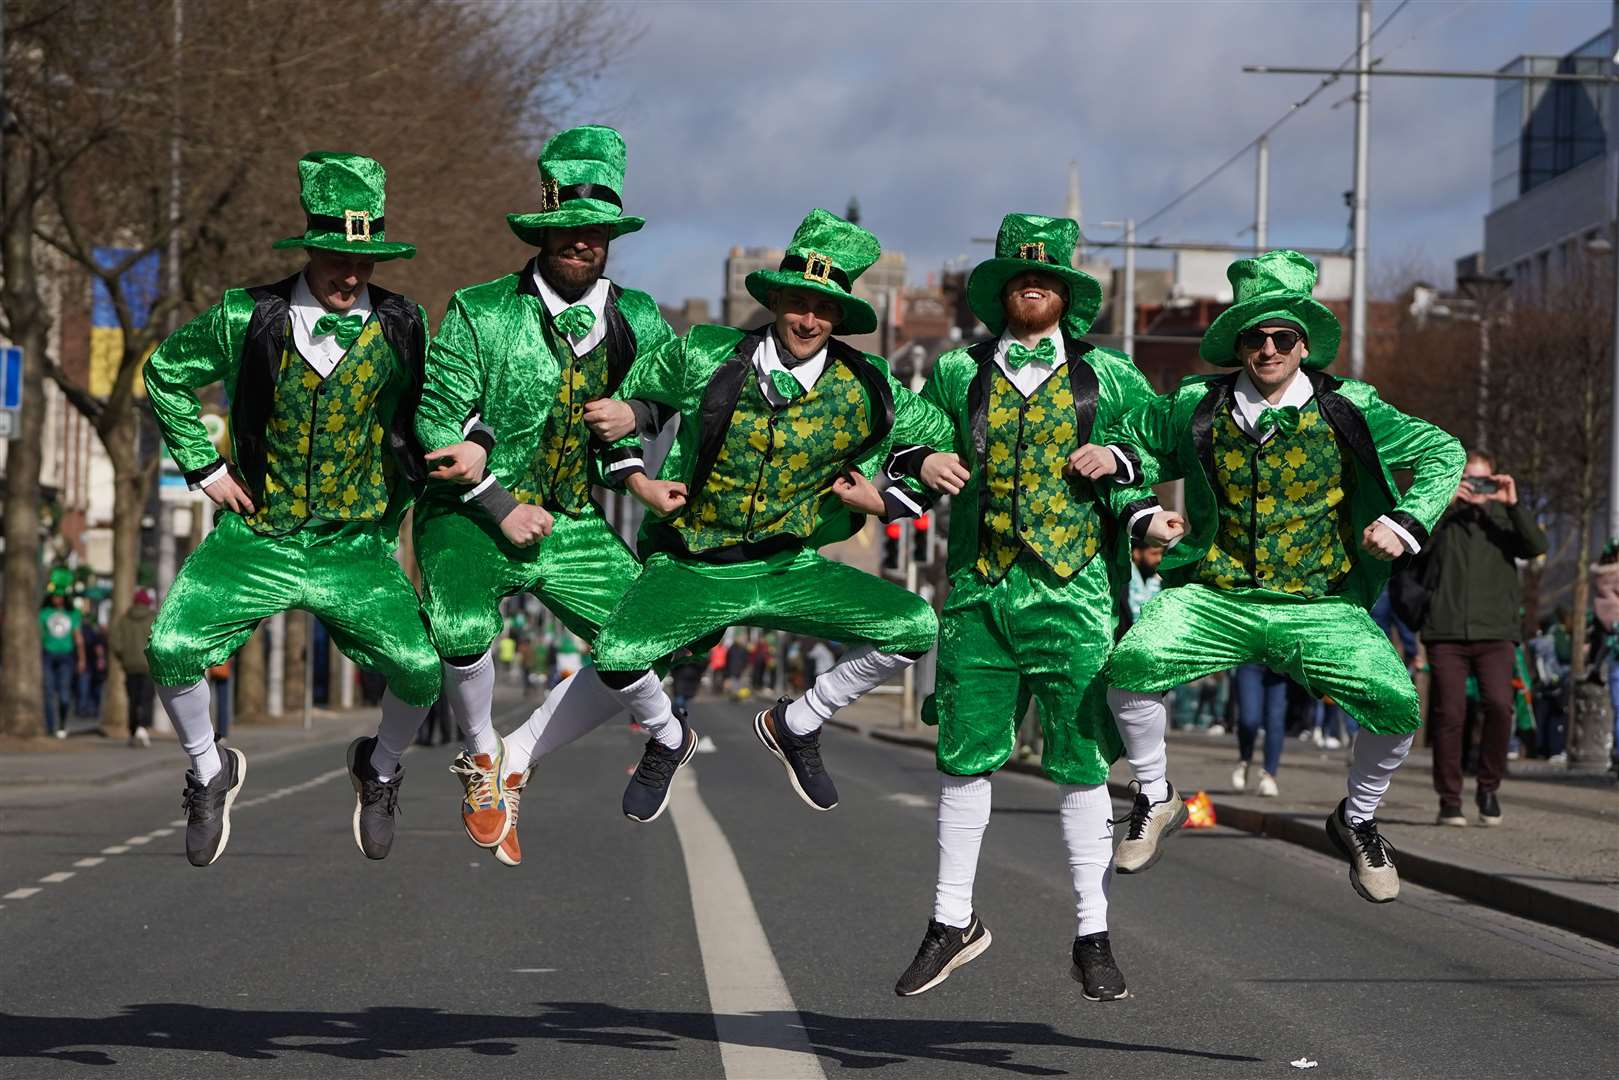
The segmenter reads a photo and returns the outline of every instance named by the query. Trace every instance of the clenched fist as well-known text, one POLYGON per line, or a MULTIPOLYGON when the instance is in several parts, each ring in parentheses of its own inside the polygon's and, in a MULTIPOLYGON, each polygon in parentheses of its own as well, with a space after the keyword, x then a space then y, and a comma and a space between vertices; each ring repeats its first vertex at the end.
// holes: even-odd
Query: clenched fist
POLYGON ((635 427, 635 415, 631 406, 625 402, 608 398, 603 398, 586 402, 582 416, 591 433, 598 439, 607 443, 615 442, 629 434, 635 427))
POLYGON ((953 453, 934 452, 924 459, 920 469, 920 477, 923 483, 932 490, 953 495, 959 494, 970 477, 970 472, 953 453))
POLYGON ((517 507, 500 522, 501 531, 514 544, 520 547, 530 546, 550 534, 553 527, 553 515, 542 507, 520 502, 517 507))
POLYGON ((473 484, 482 479, 487 458, 487 452, 481 444, 471 441, 463 441, 426 454, 425 460, 439 463, 430 473, 431 478, 473 484))
POLYGON ((686 504, 687 486, 681 482, 655 480, 642 473, 636 473, 626 483, 627 488, 651 511, 660 517, 669 515, 686 504))
POLYGON ((1118 470, 1118 460, 1111 450, 1105 446, 1087 443, 1073 452, 1067 459, 1067 470, 1070 474, 1077 475, 1092 481, 1115 475, 1118 470))

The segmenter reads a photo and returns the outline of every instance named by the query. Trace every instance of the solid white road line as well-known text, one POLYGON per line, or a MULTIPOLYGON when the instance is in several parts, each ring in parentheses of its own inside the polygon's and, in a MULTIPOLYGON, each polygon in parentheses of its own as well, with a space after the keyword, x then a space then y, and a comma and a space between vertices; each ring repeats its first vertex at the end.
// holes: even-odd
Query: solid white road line
POLYGON ((773 954, 735 856, 720 827, 700 796, 694 769, 689 766, 677 773, 669 807, 683 854, 707 988, 726 1076, 733 1079, 769 1077, 775 1080, 826 1080, 773 954))

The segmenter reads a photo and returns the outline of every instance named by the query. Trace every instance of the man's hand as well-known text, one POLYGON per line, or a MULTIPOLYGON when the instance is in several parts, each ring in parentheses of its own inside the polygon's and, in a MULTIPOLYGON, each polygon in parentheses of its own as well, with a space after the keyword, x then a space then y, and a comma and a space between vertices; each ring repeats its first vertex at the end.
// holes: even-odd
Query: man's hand
POLYGON ((929 455, 924 459, 920 469, 920 477, 923 483, 932 490, 953 495, 959 494, 970 477, 970 473, 955 453, 936 452, 929 455))
POLYGON ((1118 459, 1108 447, 1094 444, 1085 444, 1068 456, 1067 463, 1067 470, 1070 474, 1077 475, 1092 481, 1115 475, 1118 470, 1118 459))
POLYGON ((1405 554, 1404 544, 1393 530, 1381 522, 1373 521, 1363 532, 1361 546, 1370 556, 1381 561, 1390 561, 1405 554))
POLYGON ((836 479, 832 485, 832 490, 850 509, 860 513, 879 516, 884 512, 885 506, 882 495, 869 479, 854 469, 850 469, 836 479))
POLYGON ((512 543, 520 547, 530 546, 550 534, 554 524, 552 514, 542 507, 520 502, 516 508, 500 522, 500 529, 512 543))
POLYGON ((250 515, 255 512, 255 507, 250 496, 245 489, 227 469, 226 473, 202 488, 203 492, 217 505, 234 511, 244 516, 250 515))
POLYGON ((602 398, 587 402, 584 408, 583 419, 595 438, 607 443, 613 443, 629 434, 635 427, 635 415, 631 406, 625 402, 608 398, 602 398))
POLYGON ((425 459, 429 462, 441 462, 430 473, 431 478, 473 485, 483 478, 488 453, 481 444, 471 441, 463 441, 426 454, 425 459))
POLYGON ((687 486, 681 482, 656 480, 637 472, 628 479, 625 486, 651 511, 661 517, 666 517, 685 505, 687 497, 687 486))
POLYGON ((1509 507, 1517 505, 1518 497, 1514 479, 1508 474, 1492 474, 1491 478, 1498 484, 1497 490, 1487 498, 1509 507))
POLYGON ((1154 513, 1149 520, 1145 534, 1145 541, 1153 546, 1164 547, 1184 536, 1187 526, 1185 518, 1178 513, 1160 510, 1154 513))

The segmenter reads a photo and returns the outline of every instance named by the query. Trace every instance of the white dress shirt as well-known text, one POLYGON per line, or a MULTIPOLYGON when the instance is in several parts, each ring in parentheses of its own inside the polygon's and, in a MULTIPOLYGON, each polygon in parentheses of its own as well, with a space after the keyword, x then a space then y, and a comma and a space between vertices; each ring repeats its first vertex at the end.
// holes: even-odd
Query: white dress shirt
MULTIPOLYGON (((329 311, 315 298, 304 274, 300 273, 297 277, 290 303, 290 311, 294 345, 298 353, 323 379, 329 376, 346 353, 348 349, 339 343, 335 334, 316 335, 314 331, 315 323, 329 311)), ((368 288, 362 287, 353 305, 345 312, 330 312, 343 317, 358 315, 363 323, 371 319, 372 313, 368 288)))
POLYGON ((767 401, 777 409, 788 403, 776 389, 772 381, 772 373, 776 371, 787 371, 807 393, 813 387, 823 372, 828 358, 828 348, 824 345, 814 356, 802 361, 797 361, 790 367, 783 360, 775 331, 771 329, 754 351, 752 361, 760 387, 767 401))
POLYGON ((598 279, 579 300, 569 303, 553 290, 536 268, 532 273, 543 304, 550 315, 554 318, 568 308, 578 304, 586 306, 596 318, 590 330, 581 337, 564 334, 576 356, 585 356, 603 340, 606 330, 604 313, 611 283, 605 276, 598 279))

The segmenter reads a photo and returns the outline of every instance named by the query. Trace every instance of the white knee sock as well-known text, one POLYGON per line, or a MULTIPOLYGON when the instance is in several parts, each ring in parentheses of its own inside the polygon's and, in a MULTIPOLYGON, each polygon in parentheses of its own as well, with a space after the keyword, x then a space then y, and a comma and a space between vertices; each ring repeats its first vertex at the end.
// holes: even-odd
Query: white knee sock
POLYGON ((492 653, 486 652, 473 665, 462 667, 443 662, 443 705, 448 709, 452 719, 464 733, 465 745, 469 753, 494 755, 499 750, 499 742, 493 726, 492 703, 495 675, 492 653))
POLYGON ((663 689, 661 680, 655 672, 649 671, 637 681, 622 689, 613 691, 622 708, 628 709, 634 719, 642 725, 660 744, 669 749, 678 749, 682 742, 682 733, 679 721, 673 716, 672 703, 663 689))
POLYGON ((586 666, 557 685, 523 725, 506 736, 503 770, 506 774, 523 772, 535 761, 623 714, 624 706, 618 695, 602 682, 594 666, 586 666))
POLYGON ((1163 694, 1146 694, 1111 688, 1108 693, 1108 703, 1114 715, 1135 778, 1150 802, 1160 802, 1168 797, 1166 743, 1167 713, 1163 694))
POLYGON ((806 735, 819 729, 831 716, 892 676, 915 663, 913 658, 879 652, 867 643, 850 648, 837 663, 819 676, 801 698, 790 704, 786 710, 785 720, 788 730, 796 735, 806 735))
POLYGON ((184 750, 192 762, 191 770, 201 783, 207 783, 221 770, 222 764, 215 745, 215 737, 211 714, 211 692, 208 682, 206 678, 187 686, 156 686, 157 695, 177 732, 184 750))
POLYGON ((1402 735, 1379 735, 1363 729, 1356 736, 1353 754, 1348 775, 1346 816, 1353 822, 1356 818, 1372 820, 1396 770, 1406 759, 1414 739, 1414 733, 1402 735))
POLYGON ((409 705, 397 698, 390 689, 384 692, 381 702, 382 715, 370 761, 372 767, 383 782, 391 780, 398 769, 400 757, 413 741, 429 708, 409 705))
POLYGON ((1093 785, 1063 785, 1061 789, 1060 820, 1072 878, 1077 917, 1076 938, 1107 930, 1108 897, 1112 878, 1112 857, 1111 800, 1105 783, 1093 785))
POLYGON ((973 913, 972 893, 980 847, 991 814, 991 782, 987 776, 963 777, 941 774, 937 824, 939 855, 937 887, 933 919, 945 925, 965 929, 973 913))

